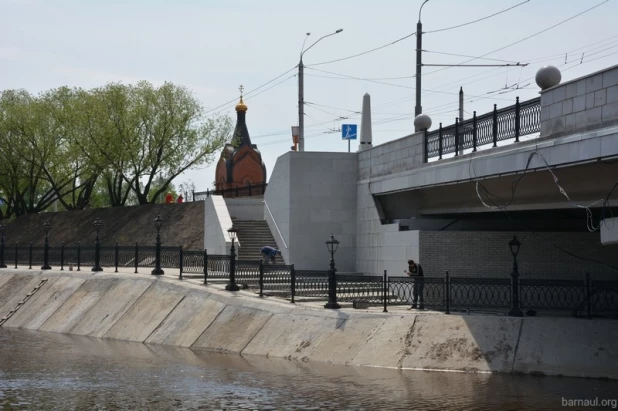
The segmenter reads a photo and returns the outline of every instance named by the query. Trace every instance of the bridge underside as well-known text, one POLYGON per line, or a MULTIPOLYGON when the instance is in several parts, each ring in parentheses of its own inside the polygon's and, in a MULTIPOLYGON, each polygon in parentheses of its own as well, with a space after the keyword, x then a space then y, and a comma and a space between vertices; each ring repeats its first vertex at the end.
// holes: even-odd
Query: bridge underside
MULTIPOLYGON (((376 196, 376 200, 383 222, 394 222, 398 220, 402 229, 418 230, 471 231, 519 231, 523 230, 584 232, 597 226, 601 217, 618 216, 618 201, 614 200, 607 203, 609 207, 603 207, 606 198, 618 179, 618 160, 568 166, 552 170, 557 179, 557 184, 549 170, 543 169, 505 176, 484 179, 477 182, 468 181, 376 196), (590 206, 594 220, 587 219, 587 210, 576 205, 590 206), (559 185, 565 190, 562 194, 559 185)), ((618 197, 617 189, 612 197, 618 197)))

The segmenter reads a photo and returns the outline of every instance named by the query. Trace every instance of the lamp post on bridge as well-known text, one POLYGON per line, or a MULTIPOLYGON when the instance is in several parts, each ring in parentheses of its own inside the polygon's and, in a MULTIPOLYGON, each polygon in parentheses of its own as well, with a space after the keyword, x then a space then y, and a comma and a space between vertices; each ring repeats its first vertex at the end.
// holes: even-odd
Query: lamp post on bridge
POLYGON ((520 308, 519 295, 519 274, 518 270, 517 257, 521 243, 517 239, 515 235, 509 243, 510 250, 512 254, 514 259, 513 264, 513 270, 511 275, 512 279, 511 286, 512 294, 511 309, 507 315, 512 316, 522 317, 523 314, 520 308))
POLYGON ((97 217, 94 222, 94 226, 96 231, 95 250, 95 263, 92 269, 93 272, 103 271, 103 269, 100 265, 100 230, 103 226, 103 222, 97 217))
POLYGON ((301 49, 300 57, 298 67, 298 117, 299 115, 298 122, 299 126, 298 133, 298 151, 305 151, 304 146, 304 72, 303 55, 324 38, 330 37, 343 31, 343 29, 339 29, 334 32, 323 36, 312 44, 305 50, 304 47, 308 37, 311 33, 307 33, 301 49))
POLYGON ((47 270, 51 269, 48 262, 49 258, 49 243, 48 236, 51 226, 51 222, 50 224, 49 219, 48 219, 44 222, 43 227, 45 232, 44 249, 44 263, 42 267, 40 268, 43 270, 47 270))
POLYGON ((338 309, 341 307, 337 302, 337 297, 336 293, 337 289, 336 269, 335 266, 334 255, 337 250, 339 243, 340 242, 333 237, 335 236, 331 234, 330 239, 326 243, 328 249, 330 253, 329 285, 328 296, 328 303, 323 307, 331 309, 338 309))
POLYGON ((237 230, 233 224, 229 230, 228 228, 228 233, 232 243, 230 253, 230 282, 226 285, 225 289, 228 291, 239 291, 239 287, 236 283, 235 278, 236 258, 235 247, 234 245, 237 234, 237 230))
POLYGON ((160 233, 160 229, 163 223, 163 221, 159 215, 158 215, 154 221, 157 232, 156 242, 155 259, 155 269, 152 270, 151 275, 163 275, 164 271, 161 268, 161 248, 160 233))
POLYGON ((4 260, 5 242, 5 238, 4 234, 7 226, 0 222, 0 268, 7 268, 7 267, 4 260))

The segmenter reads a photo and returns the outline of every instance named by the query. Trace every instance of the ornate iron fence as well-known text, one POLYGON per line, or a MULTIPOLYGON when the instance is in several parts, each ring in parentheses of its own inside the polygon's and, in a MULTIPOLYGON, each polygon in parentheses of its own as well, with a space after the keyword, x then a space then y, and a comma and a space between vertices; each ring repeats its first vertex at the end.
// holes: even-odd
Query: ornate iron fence
POLYGON ((449 303, 450 307, 462 308, 466 309, 475 308, 509 308, 511 305, 511 279, 485 278, 462 278, 456 277, 449 279, 449 303))
POLYGON ((328 298, 328 279, 329 271, 303 270, 295 270, 295 296, 308 297, 328 298))
POLYGON ((294 265, 285 265, 263 264, 263 286, 263 294, 284 297, 290 297, 294 295, 293 289, 294 265))
POLYGON ((493 111, 477 117, 475 111, 471 119, 461 122, 456 120, 455 124, 443 128, 441 122, 438 129, 425 134, 425 160, 436 157, 442 159, 443 155, 454 153, 456 157, 460 152, 466 149, 477 151, 478 147, 490 144, 496 147, 498 141, 513 139, 517 142, 521 136, 532 134, 540 131, 541 115, 540 97, 520 103, 517 96, 515 105, 498 110, 496 104, 493 111))
POLYGON ((387 277, 387 305, 412 305, 415 301, 414 296, 416 287, 417 305, 419 307, 439 309, 445 306, 445 281, 443 278, 429 277, 417 278, 405 276, 407 277, 387 277))
POLYGON ((361 302, 371 304, 382 304, 384 295, 383 276, 345 275, 337 275, 337 296, 338 300, 343 301, 361 302))
POLYGON ((225 197, 240 197, 263 196, 265 192, 268 183, 263 184, 255 185, 238 186, 231 188, 220 190, 208 190, 201 192, 193 192, 192 197, 193 201, 203 201, 211 195, 221 195, 225 197))
MULTIPOLYGON (((421 308, 444 310, 449 314, 451 309, 458 310, 501 310, 505 312, 513 308, 513 281, 508 278, 450 278, 448 274, 444 277, 389 277, 346 275, 337 275, 337 300, 343 302, 360 302, 372 305, 383 305, 386 311, 388 306, 411 305, 421 308)), ((518 284, 520 302, 517 308, 539 312, 549 312, 556 311, 569 312, 575 316, 618 316, 618 281, 591 281, 587 275, 586 279, 576 280, 521 279, 518 284)), ((319 286, 312 285, 310 290, 299 292, 295 295, 314 295, 325 299, 328 295, 327 272, 318 277, 319 286)), ((300 288, 301 280, 297 279, 295 287, 300 288)), ((314 281, 316 277, 307 277, 314 281)))

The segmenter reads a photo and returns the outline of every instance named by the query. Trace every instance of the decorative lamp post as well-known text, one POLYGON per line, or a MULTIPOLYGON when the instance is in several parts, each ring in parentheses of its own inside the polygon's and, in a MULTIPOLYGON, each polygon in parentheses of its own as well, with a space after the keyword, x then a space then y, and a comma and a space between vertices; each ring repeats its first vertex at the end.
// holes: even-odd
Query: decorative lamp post
POLYGON ((43 227, 45 232, 44 253, 44 265, 40 268, 43 270, 47 270, 51 269, 48 262, 49 258, 49 243, 48 236, 51 226, 49 219, 44 222, 43 227))
POLYGON ((7 268, 4 259, 5 243, 5 239, 4 234, 7 226, 0 222, 0 268, 7 268))
POLYGON ((226 286, 226 290, 231 291, 238 291, 240 287, 236 284, 235 277, 236 256, 234 243, 237 235, 237 230, 233 224, 232 227, 228 231, 229 236, 232 242, 231 246, 230 257, 230 282, 226 286))
POLYGON ((161 248, 160 233, 160 229, 163 223, 163 221, 159 215, 158 215, 154 221, 157 232, 156 242, 155 263, 155 269, 150 273, 153 275, 162 275, 165 273, 161 268, 161 248))
POLYGON ((100 265, 100 231, 103 225, 103 222, 98 218, 96 218, 94 222, 94 226, 96 231, 95 250, 95 263, 93 268, 92 269, 93 272, 103 271, 103 269, 100 265))
POLYGON ((331 256, 330 261, 329 278, 328 282, 329 286, 328 295, 328 303, 323 307, 331 309, 339 309, 340 305, 337 303, 337 299, 336 292, 337 288, 336 271, 334 259, 334 255, 337 250, 339 243, 339 241, 334 238, 332 234, 327 242, 326 240, 326 244, 331 256))
POLYGON ((512 316, 522 317, 523 314, 520 308, 519 295, 519 275, 518 270, 517 257, 520 247, 521 243, 517 239, 515 235, 509 243, 510 249, 514 259, 513 264, 513 270, 511 275, 512 279, 511 289, 512 291, 512 296, 511 309, 507 315, 512 316))

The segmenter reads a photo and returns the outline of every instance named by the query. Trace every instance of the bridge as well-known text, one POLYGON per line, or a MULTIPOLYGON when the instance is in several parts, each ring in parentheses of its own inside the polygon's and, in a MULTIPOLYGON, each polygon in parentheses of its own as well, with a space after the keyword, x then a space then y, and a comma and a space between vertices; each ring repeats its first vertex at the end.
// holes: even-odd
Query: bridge
POLYGON ((583 277, 584 273, 615 277, 618 270, 614 245, 602 245, 599 232, 618 225, 600 223, 618 214, 617 204, 610 193, 618 177, 618 65, 540 90, 540 97, 527 101, 515 100, 513 105, 473 117, 461 123, 442 125, 354 153, 291 152, 279 157, 264 197, 269 213, 266 219, 287 263, 294 264, 300 269, 310 269, 325 263, 323 244, 332 232, 341 242, 337 256, 337 265, 341 270, 381 275, 385 270, 400 276, 410 258, 420 261, 430 275, 442 276, 447 269, 455 276, 508 276, 512 257, 507 244, 514 234, 522 241, 521 275, 538 277, 583 277))

